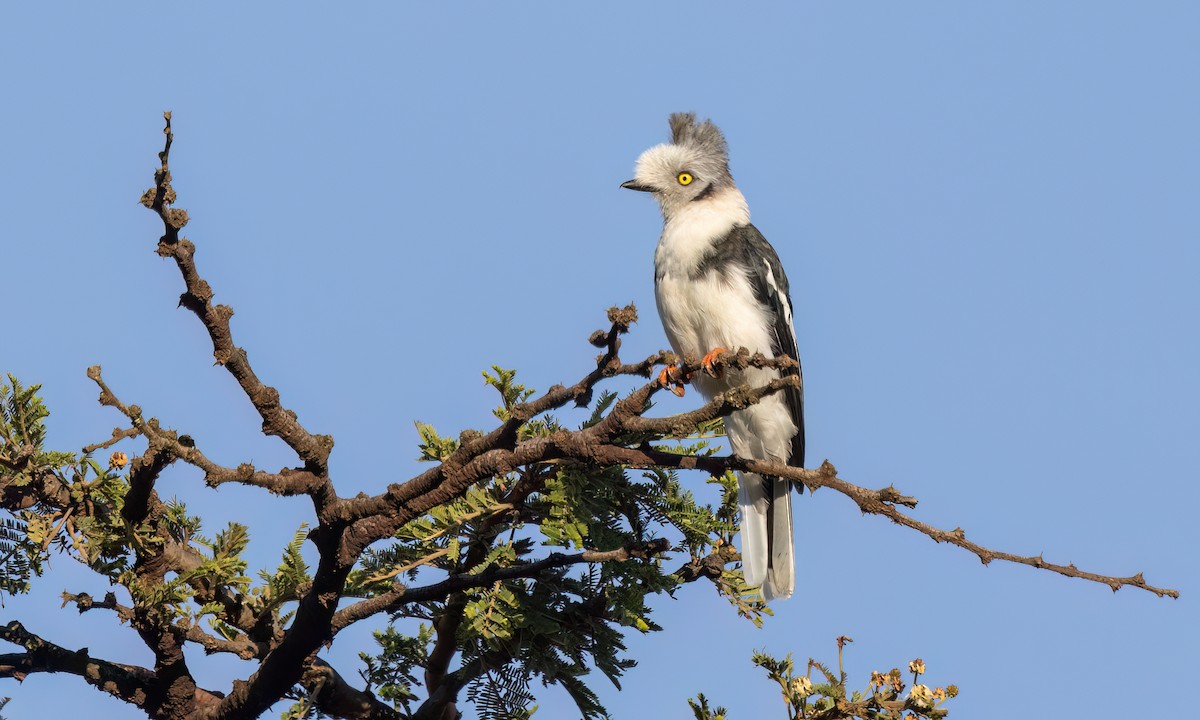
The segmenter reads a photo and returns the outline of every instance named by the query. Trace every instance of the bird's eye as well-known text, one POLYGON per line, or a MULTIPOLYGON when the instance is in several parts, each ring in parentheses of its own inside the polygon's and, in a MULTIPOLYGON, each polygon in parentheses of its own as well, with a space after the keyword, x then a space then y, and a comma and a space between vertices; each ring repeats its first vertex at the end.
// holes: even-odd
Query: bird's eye
POLYGON ((677 180, 680 184, 685 186, 690 184, 693 180, 693 176, 686 172, 682 172, 677 176, 677 180))

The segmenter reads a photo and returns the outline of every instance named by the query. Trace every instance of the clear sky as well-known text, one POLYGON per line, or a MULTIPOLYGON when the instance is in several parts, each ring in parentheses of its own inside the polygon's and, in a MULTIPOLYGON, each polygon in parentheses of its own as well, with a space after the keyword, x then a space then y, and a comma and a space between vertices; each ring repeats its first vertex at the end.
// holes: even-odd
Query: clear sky
MULTIPOLYGON (((687 717, 686 698, 701 690, 742 720, 783 715, 777 691, 749 661, 754 648, 833 660, 835 636, 853 636, 847 666, 857 678, 923 657, 932 683, 958 683, 952 718, 1177 717, 1200 660, 1196 450, 1200 416, 1200 142, 1200 6, 1186 2, 795 4, 749 9, 725 3, 367 5, 333 11, 290 4, 209 4, 205 7, 9 4, 0 13, 0 303, 0 370, 45 385, 55 445, 73 449, 106 436, 119 418, 99 405, 84 368, 98 362, 114 390, 228 463, 286 464, 283 443, 256 437, 258 420, 227 373, 214 367, 202 327, 175 303, 182 286, 175 267, 152 253, 162 226, 135 201, 153 179, 163 109, 175 112, 174 176, 201 266, 259 372, 314 431, 335 435, 334 468, 341 493, 372 492, 418 471, 414 419, 450 432, 488 425, 494 400, 479 376, 493 362, 516 369, 535 388, 579 379, 595 354, 585 341, 610 305, 636 301, 643 318, 624 345, 627 358, 640 358, 666 345, 654 308, 650 263, 661 220, 650 198, 618 189, 641 150, 665 139, 668 112, 692 109, 723 127, 756 224, 775 245, 790 276, 806 384, 810 464, 829 458, 846 479, 877 488, 891 483, 922 500, 916 516, 994 547, 1110 574, 1134 574, 1184 593, 1177 602, 977 559, 858 511, 828 490, 797 500, 800 591, 757 631, 700 582, 657 606, 664 633, 629 639, 639 663, 619 692, 597 680, 614 718, 687 717)), ((149 663, 148 651, 110 616, 59 610, 59 591, 104 593, 105 585, 61 560, 31 597, 5 599, 0 621, 17 618, 52 641, 124 662, 149 663)), ((197 472, 176 468, 162 482, 216 528, 229 519, 253 523, 252 568, 271 565, 310 507, 248 489, 204 490, 197 472)), ((0 683, 10 717, 139 716, 69 676, 0 683)), ((351 677, 366 630, 340 638, 334 660, 351 677)), ((196 662, 202 684, 223 688, 237 661, 196 662)), ((545 691, 539 718, 572 717, 565 694, 545 691)), ((661 405, 673 412, 696 406, 693 393, 661 405)))

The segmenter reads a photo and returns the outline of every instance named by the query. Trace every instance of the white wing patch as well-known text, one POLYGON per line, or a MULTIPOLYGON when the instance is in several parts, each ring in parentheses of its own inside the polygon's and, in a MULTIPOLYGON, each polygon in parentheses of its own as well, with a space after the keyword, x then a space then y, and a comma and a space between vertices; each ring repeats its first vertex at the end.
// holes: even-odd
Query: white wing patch
POLYGON ((783 310, 785 320, 788 326, 792 326, 793 322, 792 311, 789 300, 785 293, 781 292, 776 281, 773 269, 768 259, 764 258, 763 262, 765 266, 767 283, 776 297, 783 310))

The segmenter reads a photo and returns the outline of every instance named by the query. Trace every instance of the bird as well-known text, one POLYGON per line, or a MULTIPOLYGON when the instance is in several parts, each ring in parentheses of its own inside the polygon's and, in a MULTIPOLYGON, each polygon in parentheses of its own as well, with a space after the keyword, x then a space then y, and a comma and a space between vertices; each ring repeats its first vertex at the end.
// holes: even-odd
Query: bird
MULTIPOLYGON (((670 142, 650 147, 637 158, 634 179, 621 183, 622 188, 650 193, 659 203, 664 225, 653 256, 656 305, 669 341, 676 355, 702 357, 707 373, 697 373, 691 383, 707 398, 746 383, 756 388, 789 373, 801 377, 788 278, 774 248, 750 221, 749 207, 730 172, 728 146, 722 131, 710 120, 697 121, 695 112, 670 114, 670 142), (741 347, 771 357, 786 355, 797 361, 795 369, 748 368, 714 371, 713 362, 720 353, 741 347)), ((742 565, 746 584, 761 588, 764 600, 787 599, 796 588, 790 480, 751 473, 738 473, 742 565)), ((805 445, 802 379, 795 387, 788 387, 726 417, 725 424, 728 441, 734 456, 803 467, 805 445)), ((671 384, 667 369, 659 377, 663 385, 671 384)), ((681 383, 673 390, 682 396, 681 383)))

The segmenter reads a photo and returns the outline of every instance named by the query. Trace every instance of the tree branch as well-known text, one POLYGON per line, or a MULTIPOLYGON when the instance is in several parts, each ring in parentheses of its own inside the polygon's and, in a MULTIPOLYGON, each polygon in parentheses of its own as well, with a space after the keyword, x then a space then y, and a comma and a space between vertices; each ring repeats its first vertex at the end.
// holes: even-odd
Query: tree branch
POLYGON ((403 716, 388 705, 380 701, 369 691, 358 690, 347 683, 340 673, 322 659, 315 658, 301 678, 301 682, 309 692, 317 708, 325 715, 352 720, 400 720, 403 716))
POLYGON ((72 501, 70 488, 51 468, 43 468, 32 471, 32 478, 19 484, 14 482, 18 473, 0 473, 0 506, 7 510, 14 511, 29 509, 40 503, 59 509, 69 507, 72 501))
POLYGON ((101 366, 97 365, 88 368, 87 375, 101 389, 100 404, 116 408, 134 424, 133 432, 146 436, 151 443, 160 447, 174 458, 180 459, 202 470, 205 474, 205 482, 212 488, 228 482, 234 482, 263 488, 273 493, 285 496, 317 493, 328 480, 304 469, 286 468, 277 473, 270 473, 258 470, 250 463, 243 463, 234 468, 223 466, 211 460, 198 449, 190 436, 161 429, 156 419, 143 420, 139 405, 127 405, 120 401, 103 379, 101 366))
POLYGON ((213 290, 199 274, 194 261, 195 247, 189 240, 180 237, 179 232, 189 222, 186 210, 170 208, 177 198, 171 184, 169 156, 172 143, 171 112, 164 114, 165 147, 159 154, 161 168, 155 172, 155 186, 144 193, 140 202, 159 216, 163 223, 165 233, 160 240, 157 251, 160 256, 174 258, 187 287, 180 298, 180 305, 190 310, 200 319, 210 337, 216 362, 225 367, 237 381, 262 418, 264 434, 281 437, 314 472, 323 475, 334 440, 326 435, 312 435, 300 424, 296 414, 282 405, 278 391, 264 384, 255 373, 244 350, 234 344, 230 324, 233 311, 229 306, 212 304, 213 290))
POLYGON ((13 621, 0 627, 0 638, 25 648, 26 652, 0 655, 0 677, 12 677, 22 682, 27 675, 40 672, 72 674, 81 677, 89 684, 139 708, 147 709, 150 698, 157 690, 157 679, 153 672, 145 668, 115 663, 91 657, 86 648, 71 651, 49 642, 30 632, 19 622, 13 621))
POLYGON ((776 463, 725 456, 699 457, 676 455, 659 451, 606 446, 578 459, 594 462, 606 462, 647 469, 658 467, 704 470, 714 474, 721 474, 728 470, 738 470, 790 479, 803 483, 811 489, 827 487, 848 497, 855 502, 863 513, 885 516, 896 523, 917 531, 938 542, 945 542, 973 552, 985 565, 996 559, 1020 564, 1106 585, 1114 591, 1126 586, 1142 589, 1161 597, 1179 598, 1179 591, 1149 585, 1140 572, 1128 577, 1107 576, 1078 569, 1074 564, 1062 565, 1047 562, 1040 556, 1021 556, 991 549, 967 540, 963 528, 946 531, 920 521, 900 511, 895 505, 916 507, 916 498, 901 495, 894 487, 873 490, 850 483, 836 476, 836 468, 826 461, 816 470, 796 468, 776 463))
POLYGON ((619 562, 634 558, 646 558, 669 551, 671 546, 666 539, 657 539, 639 547, 628 547, 605 551, 589 550, 574 554, 552 553, 543 559, 506 567, 491 566, 479 573, 451 575, 442 581, 425 586, 410 588, 398 583, 390 591, 369 599, 358 602, 340 610, 334 616, 332 626, 335 634, 349 625, 382 612, 393 612, 406 604, 444 599, 452 593, 476 587, 485 587, 505 580, 536 577, 546 571, 583 563, 619 562))
POLYGON ((85 454, 89 454, 100 449, 105 449, 114 445, 122 440, 136 437, 142 434, 136 428, 132 427, 127 429, 114 428, 111 439, 98 443, 85 446, 81 451, 85 454))
POLYGON ((153 490, 154 485, 159 475, 175 458, 172 454, 162 448, 160 444, 152 442, 144 455, 134 459, 129 470, 129 481, 130 485, 122 510, 122 517, 134 528, 148 517, 154 505, 162 506, 153 490))
POLYGON ((182 625, 187 640, 203 647, 206 654, 228 653, 235 655, 244 660, 250 660, 259 656, 261 648, 245 636, 239 636, 232 640, 217 637, 204 631, 199 626, 189 623, 182 625))
POLYGON ((130 622, 135 614, 133 608, 118 603, 115 594, 111 592, 106 593, 102 600, 97 601, 88 593, 75 594, 64 592, 62 595, 64 608, 68 603, 73 603, 80 614, 96 609, 107 609, 115 612, 122 622, 130 622))

